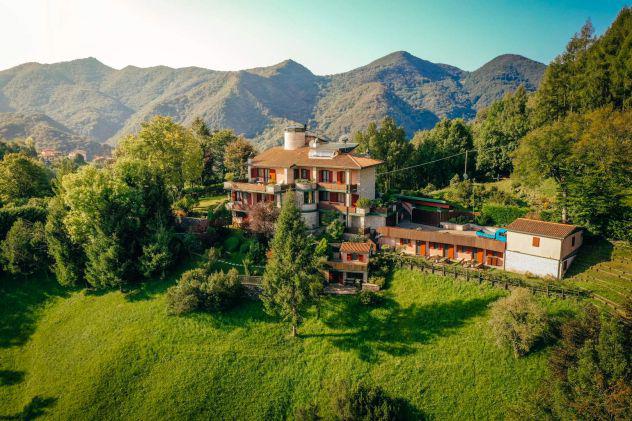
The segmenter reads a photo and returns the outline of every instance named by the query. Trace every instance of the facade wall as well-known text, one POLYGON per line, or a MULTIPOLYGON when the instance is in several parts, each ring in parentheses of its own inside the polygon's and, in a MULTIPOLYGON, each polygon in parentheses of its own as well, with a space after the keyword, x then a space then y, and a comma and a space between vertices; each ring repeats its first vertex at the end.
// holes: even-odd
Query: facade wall
POLYGON ((384 216, 370 215, 364 217, 365 219, 365 227, 369 227, 373 229, 384 226, 386 226, 386 217, 384 216))
POLYGON ((545 237, 541 237, 509 231, 507 233, 507 250, 514 251, 535 256, 558 260, 561 258, 562 246, 562 240, 545 237), (532 245, 534 236, 540 238, 539 248, 532 245))
POLYGON ((561 257, 565 257, 576 251, 583 243, 583 231, 579 231, 565 238, 562 242, 561 257), (574 246, 573 243, 573 238, 575 238, 574 246))
POLYGON ((319 212, 315 211, 313 212, 302 212, 301 214, 306 224, 309 229, 314 229, 318 227, 319 225, 319 212))
POLYGON ((358 192, 360 198, 364 197, 370 199, 375 199, 375 192, 376 170, 376 166, 373 167, 365 168, 359 171, 358 182, 358 192))
POLYGON ((555 259, 531 255, 509 250, 506 251, 505 266, 505 270, 518 273, 526 273, 528 272, 538 276, 551 276, 557 278, 559 277, 558 273, 560 265, 559 260, 555 259))

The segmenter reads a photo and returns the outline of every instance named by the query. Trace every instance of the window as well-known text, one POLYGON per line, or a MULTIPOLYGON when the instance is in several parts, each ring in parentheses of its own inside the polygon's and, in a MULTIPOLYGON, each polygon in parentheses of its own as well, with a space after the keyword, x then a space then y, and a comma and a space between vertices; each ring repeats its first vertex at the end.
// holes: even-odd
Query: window
POLYGON ((304 179, 308 180, 311 179, 310 175, 310 171, 308 169, 304 169, 304 168, 300 170, 301 174, 301 178, 304 179))
POLYGON ((410 244, 410 240, 409 239, 401 238, 400 241, 400 245, 408 245, 410 244))
POLYGON ((330 182, 331 180, 331 178, 332 172, 327 170, 321 170, 320 173, 320 181, 323 182, 330 182))
POLYGON ((358 255, 354 253, 350 256, 352 256, 352 260, 358 260, 358 255))
MULTIPOLYGON (((571 239, 571 246, 574 247, 575 245, 575 237, 574 235, 571 239)), ((566 265, 566 262, 565 263, 566 265)))
POLYGON ((564 260, 566 261, 563 261, 563 271, 566 271, 568 266, 568 260, 564 260))
POLYGON ((351 261, 352 260, 352 256, 351 254, 347 254, 347 261, 351 261))
POLYGON ((358 255, 358 259, 360 262, 364 262, 365 260, 364 255, 358 255))
POLYGON ((540 238, 538 237, 533 237, 532 242, 532 246, 535 247, 539 247, 540 245, 540 238))
POLYGON ((338 171, 337 176, 337 183, 342 184, 346 183, 345 182, 345 172, 343 171, 338 171))
POLYGON ((314 196, 312 191, 305 191, 307 192, 303 192, 303 203, 306 204, 313 204, 314 202, 314 196))
POLYGON ((319 200, 322 201, 329 201, 329 192, 325 191, 319 191, 319 200))
POLYGON ((340 198, 341 194, 340 196, 338 193, 331 192, 329 195, 330 199, 330 202, 335 202, 339 203, 343 201, 340 198))

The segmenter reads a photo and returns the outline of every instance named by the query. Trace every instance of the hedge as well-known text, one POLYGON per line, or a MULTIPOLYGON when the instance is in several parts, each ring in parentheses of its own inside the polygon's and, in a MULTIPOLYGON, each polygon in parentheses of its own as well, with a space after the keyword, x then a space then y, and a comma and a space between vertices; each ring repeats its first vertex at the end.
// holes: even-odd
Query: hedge
POLYGON ((25 206, 9 207, 4 207, 0 208, 0 240, 3 240, 14 222, 20 218, 34 223, 39 221, 44 223, 46 221, 47 213, 47 209, 42 207, 31 205, 23 205, 25 206))
POLYGON ((496 204, 486 204, 482 206, 481 215, 482 223, 502 226, 506 226, 518 218, 525 216, 529 210, 528 208, 496 204))

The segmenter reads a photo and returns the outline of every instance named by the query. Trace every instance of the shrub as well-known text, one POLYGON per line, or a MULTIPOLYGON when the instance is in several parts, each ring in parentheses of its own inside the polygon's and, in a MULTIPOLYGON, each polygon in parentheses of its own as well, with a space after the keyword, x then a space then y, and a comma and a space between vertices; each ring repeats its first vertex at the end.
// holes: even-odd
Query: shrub
POLYGON ((374 291, 366 290, 362 290, 358 295, 358 299, 360 304, 366 306, 374 306, 379 304, 381 300, 381 296, 374 291))
POLYGON ((502 226, 506 226, 518 218, 525 216, 529 209, 515 206, 500 205, 494 204, 486 204, 483 205, 479 222, 485 224, 490 224, 502 226))
POLYGON ((237 251, 240 246, 240 245, 244 239, 241 233, 240 233, 229 236, 224 242, 224 248, 229 252, 233 252, 237 251))
POLYGON ((205 277, 205 272, 199 269, 195 269, 183 273, 180 279, 176 285, 169 288, 166 293, 167 313, 173 315, 178 315, 188 313, 199 309, 201 305, 200 286, 205 277))
POLYGON ((232 269, 226 273, 221 271, 209 274, 203 269, 195 269, 183 273, 178 283, 167 291, 167 313, 176 315, 188 313, 197 310, 224 311, 234 306, 242 295, 243 290, 237 270, 232 269))
POLYGON ((344 223, 338 219, 337 219, 330 222, 327 226, 325 232, 327 237, 329 241, 334 242, 338 242, 342 240, 344 232, 344 223))
POLYGON ((216 272, 208 276, 205 281, 201 284, 201 288, 203 307, 208 310, 215 311, 224 311, 234 306, 242 295, 243 287, 239 279, 238 273, 236 269, 231 269, 226 273, 222 271, 216 272))
POLYGON ((376 285, 380 287, 380 289, 383 289, 386 284, 386 278, 383 276, 373 276, 369 278, 368 282, 372 284, 376 285))
POLYGON ((0 246, 0 254, 4 263, 4 267, 9 273, 26 275, 31 274, 45 267, 47 254, 44 226, 41 222, 31 223, 22 219, 18 219, 13 225, 7 234, 5 239, 0 246))
POLYGON ((500 347, 511 347, 516 357, 526 355, 537 341, 542 339, 547 330, 548 325, 546 312, 537 302, 531 292, 524 288, 515 288, 510 295, 495 302, 491 307, 491 317, 489 322, 497 343, 500 347))
POLYGON ((403 406, 399 400, 390 397, 379 387, 369 387, 364 385, 360 385, 352 390, 344 384, 338 390, 343 392, 334 399, 334 411, 341 420, 393 420, 402 418, 403 406))
POLYGON ((5 207, 0 208, 0 240, 5 238, 6 235, 9 230, 18 219, 22 219, 33 223, 36 222, 43 222, 46 220, 47 212, 46 208, 32 205, 23 205, 25 206, 5 207))
POLYGON ((370 199, 363 197, 361 198, 359 198, 356 202, 356 207, 361 208, 368 208, 370 207, 372 203, 370 199))
POLYGON ((221 256, 221 248, 211 247, 205 253, 206 257, 206 261, 204 264, 204 268, 209 275, 213 270, 216 264, 221 256))

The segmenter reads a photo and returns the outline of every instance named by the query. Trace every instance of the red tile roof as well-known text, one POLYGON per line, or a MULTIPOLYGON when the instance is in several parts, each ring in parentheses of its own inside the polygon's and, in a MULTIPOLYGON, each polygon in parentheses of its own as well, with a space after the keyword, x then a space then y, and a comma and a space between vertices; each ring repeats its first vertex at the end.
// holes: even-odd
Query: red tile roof
POLYGON ((343 242, 340 248, 340 252, 350 253, 367 254, 371 252, 375 247, 374 243, 364 242, 343 242))
POLYGON ((523 218, 519 218, 507 226, 507 230, 527 234, 561 239, 565 238, 579 229, 580 228, 574 225, 548 222, 523 218))
POLYGON ((310 147, 304 147, 293 150, 287 150, 282 147, 274 147, 264 151, 253 158, 251 162, 253 167, 277 167, 288 168, 294 166, 323 167, 330 168, 353 169, 361 169, 381 164, 384 161, 353 155, 349 153, 339 153, 331 159, 317 158, 309 158, 310 147))

